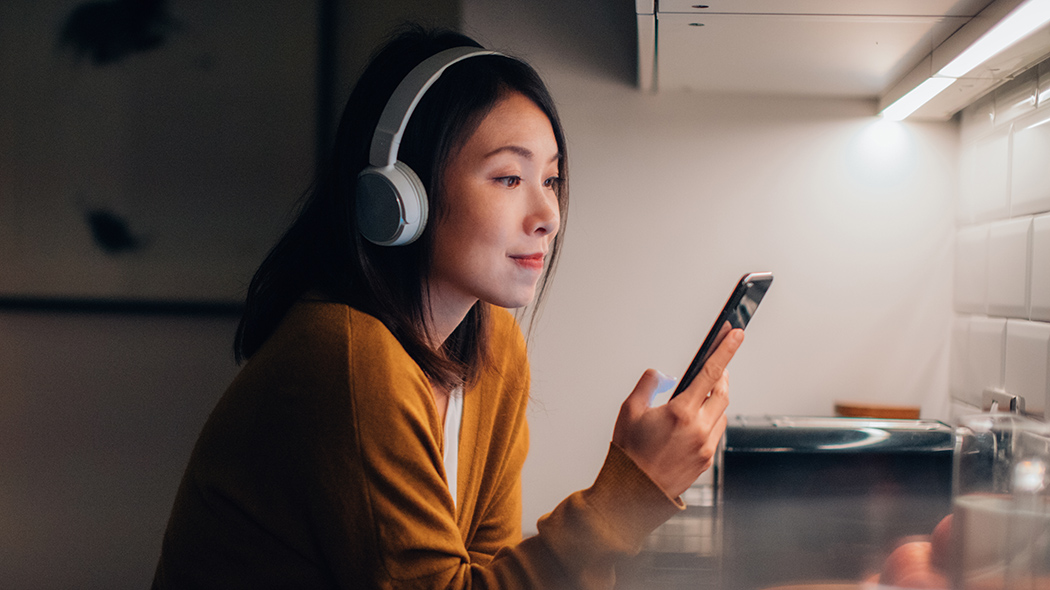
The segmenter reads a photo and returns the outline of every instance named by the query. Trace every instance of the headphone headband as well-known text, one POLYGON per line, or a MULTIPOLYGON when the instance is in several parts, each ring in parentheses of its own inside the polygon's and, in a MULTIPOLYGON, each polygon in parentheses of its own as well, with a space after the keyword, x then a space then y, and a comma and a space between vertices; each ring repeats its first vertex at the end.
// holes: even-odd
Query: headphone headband
POLYGON ((398 84, 383 110, 372 139, 369 158, 371 164, 357 175, 356 203, 357 229, 364 238, 378 245, 397 246, 411 243, 421 235, 427 223, 429 205, 425 187, 411 167, 397 160, 399 146, 409 119, 423 95, 450 65, 474 56, 501 55, 496 52, 474 47, 458 47, 439 52, 419 64, 398 84))
POLYGON ((467 58, 484 55, 501 55, 500 53, 475 47, 457 47, 442 51, 428 58, 412 69, 396 88, 384 109, 377 125, 370 148, 369 162, 371 166, 382 168, 391 168, 397 160, 397 155, 401 139, 411 115, 420 100, 429 88, 443 73, 448 67, 467 58))

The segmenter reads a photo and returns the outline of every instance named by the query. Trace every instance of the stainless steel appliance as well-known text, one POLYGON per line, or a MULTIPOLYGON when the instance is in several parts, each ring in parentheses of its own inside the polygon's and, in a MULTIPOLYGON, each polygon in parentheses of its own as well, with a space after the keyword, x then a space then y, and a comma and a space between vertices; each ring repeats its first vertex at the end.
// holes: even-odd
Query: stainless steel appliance
POLYGON ((717 485, 723 532, 720 587, 733 590, 747 590, 803 581, 828 580, 859 580, 878 572, 886 556, 898 544, 912 535, 928 535, 940 520, 951 511, 952 428, 942 422, 927 420, 880 420, 857 418, 780 417, 738 417, 729 422, 717 485))

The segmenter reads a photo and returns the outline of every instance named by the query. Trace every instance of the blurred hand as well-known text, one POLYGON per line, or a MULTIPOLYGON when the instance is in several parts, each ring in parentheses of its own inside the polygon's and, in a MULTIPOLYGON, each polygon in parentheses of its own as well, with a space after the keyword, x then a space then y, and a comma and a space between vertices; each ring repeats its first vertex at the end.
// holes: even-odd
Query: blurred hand
POLYGON ((713 464, 716 450, 726 426, 725 410, 728 405, 728 374, 725 368, 743 341, 743 330, 735 329, 728 334, 706 363, 690 386, 666 404, 656 407, 649 407, 650 399, 659 382, 656 370, 647 370, 622 405, 613 433, 613 440, 670 497, 678 497, 705 471, 713 464))
POLYGON ((947 590, 950 586, 946 571, 950 561, 950 543, 952 515, 948 515, 941 520, 930 536, 914 540, 906 539, 888 556, 879 575, 870 581, 875 584, 888 587, 947 590))

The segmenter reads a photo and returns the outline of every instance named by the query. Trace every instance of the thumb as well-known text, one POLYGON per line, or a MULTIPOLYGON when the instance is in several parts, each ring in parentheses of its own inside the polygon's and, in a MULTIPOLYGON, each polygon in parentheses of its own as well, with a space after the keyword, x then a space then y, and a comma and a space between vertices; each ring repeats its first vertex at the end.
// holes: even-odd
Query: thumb
POLYGON ((654 369, 647 369, 643 374, 632 391, 623 404, 623 409, 633 416, 643 413, 649 407, 651 402, 662 382, 669 379, 654 369))
POLYGON ((657 396, 668 392, 674 390, 678 382, 676 378, 668 376, 660 371, 655 371, 658 379, 658 384, 656 389, 652 392, 649 403, 650 407, 657 396))

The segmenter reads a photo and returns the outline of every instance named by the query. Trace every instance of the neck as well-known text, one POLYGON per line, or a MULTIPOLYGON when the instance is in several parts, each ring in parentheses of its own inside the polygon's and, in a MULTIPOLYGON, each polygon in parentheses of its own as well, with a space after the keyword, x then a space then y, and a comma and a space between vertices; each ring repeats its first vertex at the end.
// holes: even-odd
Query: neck
POLYGON ((465 317, 477 300, 450 305, 440 305, 438 301, 432 298, 429 306, 428 331, 431 341, 431 347, 435 349, 441 347, 451 334, 463 321, 465 317))

